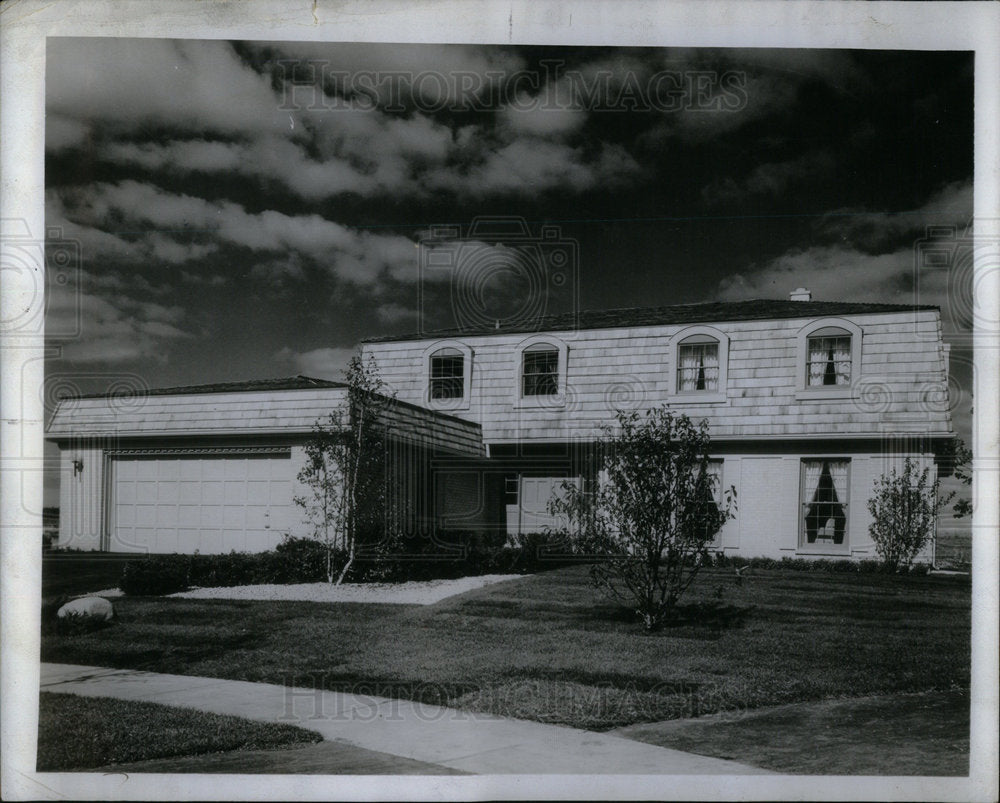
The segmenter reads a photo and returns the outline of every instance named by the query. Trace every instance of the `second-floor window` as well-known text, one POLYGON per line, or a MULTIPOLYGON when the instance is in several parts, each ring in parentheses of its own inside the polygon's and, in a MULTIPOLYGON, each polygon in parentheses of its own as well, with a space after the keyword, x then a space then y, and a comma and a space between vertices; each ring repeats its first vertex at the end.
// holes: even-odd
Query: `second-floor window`
POLYGON ((719 342, 706 337, 693 337, 682 342, 678 347, 677 392, 717 391, 719 387, 719 342))
POLYGON ((464 356, 456 349, 443 349, 431 355, 430 364, 430 397, 435 400, 452 399, 462 399, 464 392, 464 356))
POLYGON ((559 351, 546 344, 539 344, 528 348, 523 352, 522 373, 522 395, 526 397, 539 396, 552 396, 558 394, 559 384, 559 351))
POLYGON ((808 387, 825 386, 846 386, 851 384, 852 360, 851 335, 845 331, 831 329, 815 333, 808 338, 806 373, 806 383, 808 387))

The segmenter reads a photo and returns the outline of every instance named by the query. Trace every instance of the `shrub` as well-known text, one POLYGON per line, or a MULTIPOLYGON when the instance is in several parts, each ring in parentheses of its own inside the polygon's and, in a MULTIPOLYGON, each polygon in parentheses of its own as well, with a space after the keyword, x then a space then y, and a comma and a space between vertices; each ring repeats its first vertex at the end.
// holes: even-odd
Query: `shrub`
POLYGON ((186 590, 192 584, 190 578, 192 557, 185 555, 159 555, 129 562, 125 565, 120 586, 124 593, 130 595, 162 595, 186 590))
POLYGON ((931 467, 927 466, 918 471, 918 462, 906 457, 901 473, 895 468, 875 481, 872 498, 867 503, 872 519, 869 532, 885 568, 892 571, 903 569, 909 571, 915 558, 925 547, 933 536, 939 509, 947 504, 954 495, 939 496, 940 479, 930 480, 931 467))
MULTIPOLYGON (((314 538, 296 537, 286 535, 283 541, 271 553, 266 553, 267 572, 271 578, 268 582, 281 583, 297 583, 320 582, 327 578, 327 546, 314 538)), ((339 573, 348 559, 342 551, 335 551, 333 561, 334 571, 339 573)))

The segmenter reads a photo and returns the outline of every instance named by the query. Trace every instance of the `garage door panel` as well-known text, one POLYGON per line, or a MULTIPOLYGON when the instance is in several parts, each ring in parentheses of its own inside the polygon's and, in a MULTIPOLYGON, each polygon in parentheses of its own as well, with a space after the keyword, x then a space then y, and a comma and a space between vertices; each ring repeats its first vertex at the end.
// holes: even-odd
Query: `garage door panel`
POLYGON ((228 459, 220 461, 223 465, 223 477, 226 479, 234 479, 245 483, 248 468, 246 460, 238 459, 228 459))
POLYGON ((287 481, 272 480, 269 486, 268 497, 269 504, 273 507, 279 506, 283 507, 287 505, 288 501, 292 499, 291 486, 291 482, 287 481))
POLYGON ((210 481, 202 482, 201 491, 201 499, 204 504, 220 504, 224 502, 223 486, 223 482, 210 481))
POLYGON ((224 502, 227 505, 242 505, 246 503, 247 499, 247 490, 245 481, 225 481, 224 502))
POLYGON ((156 520, 156 505, 135 505, 133 508, 135 512, 135 527, 151 527, 155 526, 156 520))
POLYGON ((214 479, 221 480, 224 476, 224 461, 220 459, 208 458, 200 462, 202 479, 207 480, 214 479))
POLYGON ((227 530, 238 530, 242 532, 246 526, 246 512, 244 508, 228 506, 223 508, 223 527, 227 530))
POLYGON ((159 482, 157 488, 157 502, 161 504, 172 504, 176 505, 179 500, 179 486, 177 482, 159 482))
POLYGON ((157 528, 177 527, 178 510, 176 505, 157 505, 156 510, 155 519, 157 528))
POLYGON ((179 478, 180 474, 180 463, 183 461, 173 460, 165 461, 164 460, 154 461, 157 467, 156 476, 158 480, 175 480, 179 478))
POLYGON ((203 528, 221 528, 223 524, 223 510, 222 506, 203 506, 201 509, 200 523, 203 528))
POLYGON ((200 505, 191 505, 183 504, 178 506, 177 511, 177 526, 183 528, 197 528, 200 523, 200 505))
POLYGON ((281 464, 285 461, 275 460, 247 460, 246 476, 252 480, 266 480, 271 478, 272 474, 272 468, 282 471, 284 467, 281 464))
POLYGON ((196 551, 205 552, 201 544, 201 531, 194 528, 179 528, 177 531, 177 538, 178 552, 186 554, 191 554, 196 551))
POLYGON ((138 503, 155 503, 157 500, 157 483, 154 481, 136 481, 135 486, 135 501, 138 503))
POLYGON ((179 484, 179 488, 178 501, 182 504, 199 504, 201 500, 202 483, 196 481, 182 480, 179 484))
POLYGON ((157 461, 144 459, 135 461, 134 476, 136 480, 156 480, 158 469, 157 461))
POLYGON ((269 489, 270 483, 266 480, 252 480, 247 482, 246 486, 247 500, 248 504, 259 504, 264 505, 268 504, 270 490, 269 489))

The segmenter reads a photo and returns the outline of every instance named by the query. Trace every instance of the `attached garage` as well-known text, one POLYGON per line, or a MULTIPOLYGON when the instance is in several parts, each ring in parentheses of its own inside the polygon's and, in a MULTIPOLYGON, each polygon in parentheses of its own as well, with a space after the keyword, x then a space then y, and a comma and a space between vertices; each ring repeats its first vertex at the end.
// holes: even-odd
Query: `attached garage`
POLYGON ((117 552, 190 553, 197 551, 203 554, 237 551, 263 551, 273 548, 295 521, 290 465, 291 449, 283 449, 268 453, 193 454, 187 453, 154 453, 137 456, 110 456, 109 550, 117 552))
MULTIPOLYGON (((154 390, 136 396, 80 396, 59 401, 46 435, 60 447, 60 545, 67 548, 132 553, 215 553, 269 551, 287 534, 308 535, 312 528, 293 499, 309 494, 297 481, 304 462, 304 447, 317 421, 345 405, 345 384, 301 377, 154 390)), ((401 402, 393 402, 382 412, 394 463, 393 490, 408 496, 393 503, 407 514, 406 526, 418 527, 428 511, 422 482, 402 483, 400 478, 423 478, 431 454, 481 459, 484 451, 479 425, 401 402)))

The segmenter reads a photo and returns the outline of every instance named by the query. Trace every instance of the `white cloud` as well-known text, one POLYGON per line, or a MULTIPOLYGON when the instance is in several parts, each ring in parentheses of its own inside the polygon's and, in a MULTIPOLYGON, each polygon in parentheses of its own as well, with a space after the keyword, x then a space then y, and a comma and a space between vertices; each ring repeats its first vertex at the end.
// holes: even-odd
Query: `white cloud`
MULTIPOLYGON (((270 86, 269 78, 245 66, 225 41, 109 38, 80 38, 50 39, 46 64, 46 101, 48 113, 81 122, 99 121, 124 131, 143 130, 150 122, 202 132, 273 132, 290 130, 289 112, 280 109, 280 98, 270 86)), ((55 128, 48 146, 55 149, 67 143, 64 128, 55 128)))
MULTIPOLYGON (((172 194, 152 185, 128 180, 115 184, 97 184, 68 194, 60 201, 69 226, 77 219, 99 222, 125 220, 131 228, 136 224, 152 227, 139 238, 148 244, 149 251, 167 259, 182 256, 194 258, 207 246, 167 246, 164 230, 183 236, 188 232, 205 237, 258 251, 299 252, 318 261, 341 279, 368 286, 385 274, 404 280, 416 280, 416 245, 405 236, 353 230, 315 214, 294 216, 271 210, 250 214, 240 205, 226 201, 216 204, 194 196, 172 194)), ((129 250, 119 238, 110 235, 107 244, 128 254, 129 250)), ((93 235, 96 244, 100 235, 93 235)))
POLYGON ((777 197, 791 187, 805 182, 832 175, 836 168, 836 160, 827 152, 814 151, 788 161, 766 163, 755 167, 741 182, 729 177, 717 180, 702 190, 702 197, 710 203, 737 201, 750 196, 762 196, 777 197))
POLYGON ((394 324, 406 321, 411 321, 415 322, 419 317, 418 311, 397 303, 391 302, 383 304, 376 308, 376 315, 380 322, 388 324, 394 324))
POLYGON ((601 185, 626 183, 639 174, 640 168, 633 158, 620 145, 606 145, 600 148, 596 158, 588 158, 583 149, 535 138, 523 137, 487 153, 482 161, 463 172, 451 168, 431 172, 424 178, 428 186, 482 197, 494 193, 534 193, 562 188, 574 191, 582 191, 601 185))
POLYGON ((79 334, 49 340, 61 348, 61 357, 83 364, 101 363, 111 364, 142 359, 166 362, 169 343, 194 336, 181 328, 185 315, 181 307, 170 307, 130 297, 116 291, 112 300, 79 288, 63 289, 56 286, 49 294, 46 315, 46 327, 50 331, 79 334))
POLYGON ((960 235, 970 221, 973 209, 973 188, 971 180, 952 182, 942 187, 918 208, 899 212, 870 212, 863 209, 851 208, 834 210, 826 215, 820 225, 820 233, 871 249, 877 249, 911 234, 915 240, 925 234, 929 226, 951 226, 956 228, 960 235))
MULTIPOLYGON (((787 253, 770 262, 759 270, 726 278, 720 284, 715 298, 728 301, 755 298, 787 298, 790 292, 799 286, 808 288, 816 301, 844 301, 902 303, 913 302, 914 270, 912 249, 874 256, 839 245, 825 245, 787 253)), ((927 286, 922 282, 920 303, 941 303, 945 283, 938 281, 935 286, 927 286)))

